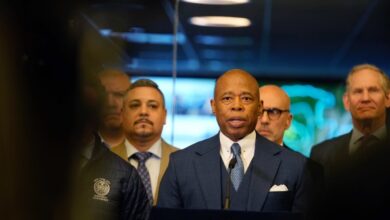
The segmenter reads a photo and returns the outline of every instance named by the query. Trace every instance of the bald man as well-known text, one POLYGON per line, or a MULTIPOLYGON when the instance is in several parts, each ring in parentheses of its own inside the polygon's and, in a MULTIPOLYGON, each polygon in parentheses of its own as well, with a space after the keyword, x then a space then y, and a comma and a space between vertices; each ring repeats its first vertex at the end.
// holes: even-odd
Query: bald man
POLYGON ((259 115, 256 127, 257 132, 271 141, 283 146, 283 140, 284 132, 290 127, 292 120, 292 115, 290 112, 290 99, 286 92, 279 87, 275 85, 266 85, 259 88, 260 95, 260 99, 263 105, 263 108, 259 115))
POLYGON ((254 131, 261 108, 257 81, 251 74, 239 69, 231 69, 217 79, 214 91, 214 98, 210 103, 221 131, 212 137, 194 144, 180 151, 172 153, 168 167, 160 186, 158 207, 169 208, 202 209, 226 209, 246 211, 277 212, 304 212, 307 204, 307 193, 306 158, 295 152, 285 149, 261 136, 254 131))
POLYGON ((122 126, 122 118, 123 98, 126 92, 130 85, 130 78, 126 73, 121 70, 117 69, 105 69, 98 74, 100 80, 105 89, 106 93, 106 101, 104 104, 104 108, 103 113, 99 127, 99 134, 102 139, 109 147, 116 146, 123 142, 125 138, 125 135, 122 126))

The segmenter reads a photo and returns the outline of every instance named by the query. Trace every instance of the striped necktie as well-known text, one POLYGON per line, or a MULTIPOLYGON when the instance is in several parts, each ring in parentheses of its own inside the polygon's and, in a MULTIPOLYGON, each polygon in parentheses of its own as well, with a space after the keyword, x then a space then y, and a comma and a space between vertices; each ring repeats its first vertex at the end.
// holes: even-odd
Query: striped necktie
POLYGON ((135 153, 132 157, 138 161, 138 166, 137 170, 139 175, 140 176, 146 190, 150 204, 153 204, 153 195, 152 190, 150 177, 149 172, 145 164, 146 162, 153 154, 149 152, 137 152, 139 153, 135 153))

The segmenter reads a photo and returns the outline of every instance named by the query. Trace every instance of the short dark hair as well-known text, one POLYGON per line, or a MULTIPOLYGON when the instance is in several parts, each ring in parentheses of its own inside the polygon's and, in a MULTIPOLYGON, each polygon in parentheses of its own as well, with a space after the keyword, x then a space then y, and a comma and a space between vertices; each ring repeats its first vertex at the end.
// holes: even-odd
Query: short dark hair
POLYGON ((126 95, 127 97, 128 92, 138 87, 148 87, 156 89, 160 94, 162 97, 164 109, 165 107, 165 98, 157 83, 152 80, 148 79, 138 79, 130 85, 129 89, 127 90, 126 95))

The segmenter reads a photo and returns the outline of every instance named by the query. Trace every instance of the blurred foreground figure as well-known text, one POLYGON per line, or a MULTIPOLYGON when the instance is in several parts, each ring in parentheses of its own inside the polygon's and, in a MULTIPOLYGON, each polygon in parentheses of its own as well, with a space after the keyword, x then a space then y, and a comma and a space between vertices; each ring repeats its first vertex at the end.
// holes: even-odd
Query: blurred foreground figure
POLYGON ((125 219, 147 219, 151 207, 150 206, 145 189, 137 172, 132 166, 110 151, 101 140, 95 131, 99 121, 99 110, 102 104, 101 100, 103 94, 100 82, 92 76, 82 87, 83 103, 83 113, 80 118, 84 123, 80 130, 80 135, 75 141, 79 146, 79 151, 76 151, 75 163, 73 172, 74 180, 74 190, 72 203, 73 211, 72 219, 100 219, 104 220, 125 219))
POLYGON ((102 117, 98 132, 103 141, 107 146, 112 147, 122 143, 125 137, 122 126, 122 117, 121 115, 123 107, 123 98, 126 92, 130 85, 130 79, 128 75, 122 71, 117 69, 105 69, 98 74, 100 80, 105 89, 106 94, 106 98, 103 109, 102 113, 102 117))

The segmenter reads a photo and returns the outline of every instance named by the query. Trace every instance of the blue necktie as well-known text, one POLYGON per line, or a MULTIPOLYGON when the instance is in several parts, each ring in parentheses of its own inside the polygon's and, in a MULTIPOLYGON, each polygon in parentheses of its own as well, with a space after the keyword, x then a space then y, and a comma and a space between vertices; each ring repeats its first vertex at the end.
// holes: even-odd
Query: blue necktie
POLYGON ((152 155, 152 153, 148 152, 139 152, 132 155, 135 157, 132 157, 138 161, 138 166, 137 170, 146 190, 150 204, 153 204, 153 197, 151 183, 150 176, 148 171, 145 165, 145 163, 152 155))
POLYGON ((244 174, 244 167, 243 162, 240 156, 241 152, 241 149, 239 144, 238 143, 234 143, 231 147, 231 150, 233 154, 237 161, 235 166, 231 171, 231 180, 235 190, 238 191, 239 186, 243 178, 244 174))

